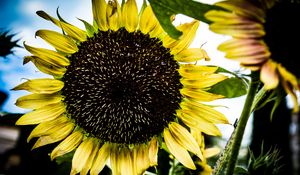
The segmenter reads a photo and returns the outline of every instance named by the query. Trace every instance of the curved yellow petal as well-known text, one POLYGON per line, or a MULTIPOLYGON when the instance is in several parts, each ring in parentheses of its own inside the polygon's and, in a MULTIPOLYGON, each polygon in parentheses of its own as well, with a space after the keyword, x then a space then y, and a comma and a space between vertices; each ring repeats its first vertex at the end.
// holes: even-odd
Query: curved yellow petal
POLYGON ((98 28, 102 31, 107 31, 108 29, 107 19, 106 14, 106 9, 107 5, 105 0, 92 0, 92 5, 93 17, 97 24, 98 28))
POLYGON ((204 152, 205 158, 209 158, 215 156, 221 152, 220 148, 214 147, 210 148, 208 148, 204 150, 204 152))
POLYGON ((30 134, 27 139, 27 142, 29 142, 32 138, 37 137, 39 137, 51 134, 52 133, 56 132, 68 122, 69 122, 69 119, 65 116, 61 116, 57 118, 49 121, 43 122, 38 125, 34 128, 30 134))
POLYGON ((216 23, 225 24, 240 24, 249 23, 250 19, 245 18, 238 15, 234 13, 229 12, 220 10, 209 10, 205 15, 205 16, 207 19, 216 23))
POLYGON ((218 67, 214 67, 202 66, 190 64, 182 64, 179 69, 178 71, 182 77, 186 78, 190 80, 201 80, 202 77, 206 75, 209 75, 217 71, 218 67))
POLYGON ((87 35, 86 32, 70 24, 66 23, 62 21, 60 21, 55 18, 54 18, 43 11, 37 11, 36 13, 41 17, 46 20, 50 21, 59 27, 64 31, 71 37, 76 40, 80 41, 81 42, 85 41, 87 39, 87 35))
POLYGON ((199 26, 199 21, 194 21, 192 22, 183 24, 177 27, 177 29, 183 32, 183 33, 179 40, 176 40, 172 38, 169 36, 165 36, 163 40, 163 43, 164 47, 169 48, 171 49, 171 53, 175 55, 176 54, 181 51, 185 49, 190 45, 194 38, 196 34, 196 32, 199 26))
POLYGON ((107 5, 106 12, 107 19, 109 27, 110 30, 116 31, 120 28, 122 24, 121 16, 121 9, 119 4, 117 0, 110 0, 107 5))
POLYGON ((277 73, 277 63, 274 62, 270 60, 262 66, 260 76, 261 81, 264 83, 264 88, 268 90, 271 89, 273 89, 277 87, 279 83, 279 77, 277 73))
POLYGON ((109 143, 105 143, 99 150, 97 154, 93 164, 91 168, 90 173, 92 175, 97 175, 101 172, 105 165, 109 157, 110 153, 110 147, 109 143))
POLYGON ((63 113, 65 112, 65 105, 62 103, 57 103, 53 104, 47 105, 35 110, 24 115, 20 118, 17 120, 16 125, 26 125, 39 124, 39 123, 55 119, 63 113))
POLYGON ((169 129, 165 128, 163 133, 165 142, 170 152, 174 155, 176 159, 186 167, 191 169, 194 170, 196 169, 196 167, 192 159, 187 150, 182 147, 173 137, 170 132, 169 129))
POLYGON ((150 5, 146 7, 143 12, 140 18, 139 27, 141 32, 145 34, 147 34, 152 31, 153 31, 156 26, 159 25, 160 25, 153 12, 150 5))
POLYGON ((54 132, 48 135, 42 136, 38 139, 32 148, 33 149, 49 144, 57 142, 65 138, 73 131, 74 127, 74 123, 68 122, 63 126, 59 128, 54 132))
POLYGON ((193 111, 194 114, 212 123, 219 124, 227 124, 229 123, 226 117, 221 113, 215 110, 211 107, 200 103, 192 100, 184 99, 181 103, 180 105, 182 109, 190 109, 188 110, 193 111))
POLYGON ((158 160, 158 142, 156 137, 153 137, 150 142, 149 145, 149 154, 150 166, 154 166, 157 165, 158 161, 157 158, 158 160))
POLYGON ((29 95, 23 96, 17 99, 15 105, 22 108, 31 109, 36 109, 41 107, 47 105, 60 102, 62 100, 62 96, 58 94, 31 94, 29 95))
POLYGON ((119 147, 115 144, 114 143, 111 147, 110 158, 110 162, 112 173, 114 175, 116 174, 117 175, 121 174, 120 159, 119 157, 120 153, 119 147))
POLYGON ((179 124, 175 122, 171 122, 168 127, 174 140, 175 140, 184 148, 196 155, 202 160, 204 159, 204 158, 196 141, 188 130, 179 124))
POLYGON ((215 124, 208 121, 202 118, 188 110, 179 110, 181 111, 177 111, 177 116, 190 128, 195 130, 200 131, 206 134, 216 136, 220 136, 222 135, 220 131, 215 125, 215 124))
POLYGON ((64 82, 63 82, 59 80, 47 78, 39 78, 41 79, 37 79, 29 80, 13 88, 12 90, 25 90, 33 93, 40 94, 52 94, 57 92, 61 90, 64 86, 64 82))
POLYGON ((97 154, 99 150, 99 142, 95 140, 94 141, 93 150, 84 166, 80 173, 80 175, 87 175, 93 164, 97 154))
POLYGON ((94 139, 89 137, 82 142, 76 150, 73 157, 72 161, 72 165, 71 174, 76 174, 80 172, 81 172, 91 155, 93 151, 94 147, 94 139))
POLYGON ((119 156, 120 162, 120 166, 121 174, 124 175, 133 175, 134 170, 133 161, 133 157, 131 157, 131 150, 130 150, 127 148, 122 148, 119 156))
POLYGON ((55 158, 63 155, 72 151, 82 142, 83 136, 82 131, 78 131, 80 130, 74 132, 65 139, 57 146, 54 148, 50 155, 51 159, 51 160, 55 159, 55 158))
POLYGON ((265 34, 265 32, 262 24, 251 22, 248 23, 250 24, 243 24, 239 25, 235 24, 224 24, 214 23, 209 26, 209 29, 217 33, 231 35, 232 37, 245 39, 260 38, 264 36, 265 34))
POLYGON ((174 59, 178 61, 179 62, 192 62, 197 61, 202 59, 209 60, 210 60, 209 56, 207 55, 206 51, 200 48, 190 48, 186 49, 180 52, 174 56, 174 59))
POLYGON ((186 78, 182 78, 180 81, 185 87, 198 89, 199 88, 207 88, 212 86, 228 78, 227 76, 220 74, 208 74, 210 75, 199 76, 199 79, 197 80, 192 79, 192 80, 186 78))
POLYGON ((186 97, 191 98, 198 101, 198 100, 203 102, 207 102, 223 98, 223 96, 221 95, 210 93, 200 89, 194 89, 184 88, 180 90, 181 94, 186 97))
POLYGON ((134 165, 135 166, 134 169, 135 169, 137 174, 143 174, 143 173, 150 165, 149 153, 149 149, 147 145, 141 144, 142 145, 137 145, 136 148, 133 149, 134 165))
POLYGON ((138 17, 138 8, 135 0, 127 0, 125 4, 123 5, 122 10, 122 17, 123 23, 125 27, 128 32, 134 32, 136 30, 138 23, 139 18, 138 17))
POLYGON ((295 90, 300 90, 300 86, 296 76, 294 75, 290 72, 284 67, 280 64, 278 64, 278 71, 280 75, 282 78, 282 84, 286 92, 290 95, 294 105, 293 110, 294 113, 298 113, 299 112, 299 108, 297 94, 296 96, 295 90))
POLYGON ((77 46, 73 40, 67 36, 61 34, 57 32, 49 30, 38 30, 35 35, 40 37, 51 45, 58 50, 64 53, 72 54, 73 53, 77 52, 78 50, 77 46))
POLYGON ((32 61, 32 62, 40 71, 53 76, 56 77, 61 78, 64 74, 66 72, 66 68, 62 66, 58 66, 48 62, 41 58, 36 56, 26 56, 24 59, 24 60, 27 59, 27 61, 32 61))
POLYGON ((55 65, 59 67, 63 66, 67 66, 71 63, 70 62, 67 58, 60 54, 54 51, 42 48, 37 48, 29 46, 24 43, 24 46, 26 49, 27 50, 34 55, 40 58, 44 61, 50 64, 51 65, 55 65))
POLYGON ((232 1, 228 0, 227 1, 217 2, 215 5, 219 6, 234 12, 235 13, 241 16, 255 20, 263 23, 265 18, 265 13, 263 9, 257 7, 249 2, 241 0, 236 0, 232 1))

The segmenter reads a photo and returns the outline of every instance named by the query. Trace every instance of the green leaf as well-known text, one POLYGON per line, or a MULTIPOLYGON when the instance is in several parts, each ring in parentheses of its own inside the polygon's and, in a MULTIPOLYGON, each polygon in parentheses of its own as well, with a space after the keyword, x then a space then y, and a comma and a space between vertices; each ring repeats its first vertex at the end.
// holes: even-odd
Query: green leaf
POLYGON ((235 174, 244 175, 249 175, 249 174, 248 170, 243 167, 239 166, 235 167, 235 171, 234 169, 235 174))
POLYGON ((177 39, 182 35, 182 32, 177 30, 171 21, 171 16, 178 14, 182 14, 188 16, 206 23, 210 23, 210 21, 205 18, 204 14, 210 10, 216 9, 220 9, 219 7, 190 0, 149 0, 151 6, 155 15, 160 23, 162 27, 172 38, 177 39))
POLYGON ((56 159, 56 163, 59 165, 61 165, 63 163, 68 162, 72 162, 73 154, 74 156, 75 151, 73 151, 71 152, 66 154, 62 156, 57 157, 56 159))
POLYGON ((246 94, 247 92, 248 85, 247 84, 242 78, 238 77, 231 77, 233 78, 229 78, 221 82, 216 84, 217 85, 212 86, 209 92, 216 94, 222 95, 227 98, 233 98, 242 96, 246 94))
POLYGON ((95 33, 95 29, 94 29, 93 25, 90 24, 86 21, 82 19, 77 18, 80 20, 80 21, 84 23, 87 33, 88 37, 92 37, 94 34, 95 33))

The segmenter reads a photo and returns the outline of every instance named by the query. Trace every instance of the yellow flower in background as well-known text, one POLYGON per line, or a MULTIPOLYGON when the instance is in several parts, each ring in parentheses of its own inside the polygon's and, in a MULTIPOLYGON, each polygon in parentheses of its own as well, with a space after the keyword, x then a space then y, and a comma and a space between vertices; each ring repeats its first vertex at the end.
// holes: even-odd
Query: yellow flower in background
POLYGON ((260 70, 260 78, 267 90, 276 88, 280 83, 288 94, 290 94, 294 102, 294 112, 298 112, 299 108, 295 91, 300 90, 299 78, 300 74, 299 63, 295 60, 298 56, 298 45, 294 44, 299 41, 300 37, 299 32, 300 28, 296 25, 295 18, 300 16, 300 4, 295 2, 294 3, 288 0, 230 0, 218 2, 214 5, 224 8, 224 10, 213 10, 208 12, 205 16, 213 22, 210 26, 211 30, 217 33, 224 34, 232 36, 232 39, 220 44, 218 49, 226 53, 226 57, 240 62, 241 66, 254 70, 260 70))
POLYGON ((215 73, 218 67, 195 66, 194 62, 203 59, 208 59, 206 52, 200 48, 188 48, 194 37, 199 24, 198 20, 183 24, 176 27, 184 33, 180 40, 174 40, 165 34, 149 6, 138 12, 136 0, 128 0, 121 7, 117 1, 92 0, 94 25, 83 22, 88 30, 84 31, 62 20, 54 18, 42 11, 36 12, 39 16, 50 21, 62 29, 63 33, 47 30, 37 30, 36 35, 54 47, 54 50, 33 47, 24 43, 25 48, 33 55, 25 57, 24 62, 32 62, 41 71, 54 77, 29 80, 17 86, 13 90, 26 90, 32 93, 17 99, 16 106, 34 110, 24 115, 17 121, 16 125, 37 125, 27 139, 38 138, 33 147, 34 148, 61 141, 51 154, 51 160, 68 153, 74 151, 71 174, 98 174, 106 164, 108 160, 113 174, 142 174, 148 167, 157 165, 157 150, 164 145, 175 158, 187 168, 197 169, 191 157, 194 155, 203 160, 203 154, 198 143, 190 131, 216 136, 222 135, 215 124, 223 124, 228 122, 225 116, 208 105, 203 103, 222 98, 222 96, 207 92, 211 86, 225 79, 224 75, 215 73))

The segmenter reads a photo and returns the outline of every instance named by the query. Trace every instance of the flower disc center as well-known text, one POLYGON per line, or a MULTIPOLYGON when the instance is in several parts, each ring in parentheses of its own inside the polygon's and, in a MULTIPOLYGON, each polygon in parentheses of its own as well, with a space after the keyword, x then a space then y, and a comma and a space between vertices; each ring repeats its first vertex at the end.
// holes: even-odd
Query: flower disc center
POLYGON ((65 84, 62 93, 65 97, 64 102, 67 107, 67 111, 70 117, 76 121, 76 124, 83 128, 86 132, 93 135, 103 141, 128 144, 135 143, 144 143, 148 141, 155 135, 161 133, 168 123, 174 120, 175 111, 179 109, 179 105, 182 97, 179 90, 182 88, 178 71, 179 66, 170 53, 170 50, 162 46, 162 42, 156 38, 151 38, 138 31, 131 33, 127 32, 123 27, 117 31, 100 31, 86 41, 81 43, 78 51, 70 56, 71 64, 67 67, 67 71, 63 78, 65 84))

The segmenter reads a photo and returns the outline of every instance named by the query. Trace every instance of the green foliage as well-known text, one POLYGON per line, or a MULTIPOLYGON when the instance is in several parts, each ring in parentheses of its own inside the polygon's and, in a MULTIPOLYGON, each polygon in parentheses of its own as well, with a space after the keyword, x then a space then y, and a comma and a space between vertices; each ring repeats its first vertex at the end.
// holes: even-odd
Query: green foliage
POLYGON ((172 38, 177 39, 181 36, 182 32, 178 31, 174 26, 171 21, 171 17, 174 15, 178 14, 182 14, 188 16, 206 23, 210 23, 210 21, 205 18, 204 14, 210 10, 215 9, 221 9, 218 7, 190 0, 149 0, 149 1, 154 13, 156 16, 162 27, 172 38))
POLYGON ((261 154, 257 157, 255 157, 251 151, 250 149, 250 156, 247 167, 248 168, 240 167, 239 166, 235 168, 235 172, 236 174, 247 175, 270 175, 270 174, 274 175, 279 174, 280 170, 282 166, 279 161, 282 157, 280 155, 280 151, 276 148, 272 149, 274 148, 269 149, 265 154, 262 145, 261 154))
POLYGON ((95 33, 96 33, 94 26, 90 24, 86 21, 82 19, 77 18, 80 20, 80 21, 84 23, 88 37, 92 37, 94 34, 95 33))
POLYGON ((220 68, 216 71, 219 73, 225 73, 233 75, 234 76, 223 81, 216 84, 217 85, 212 86, 209 92, 216 94, 222 95, 227 98, 233 98, 242 96, 246 94, 247 93, 248 85, 248 79, 247 79, 243 76, 239 76, 234 73, 227 70, 223 68, 220 68))

